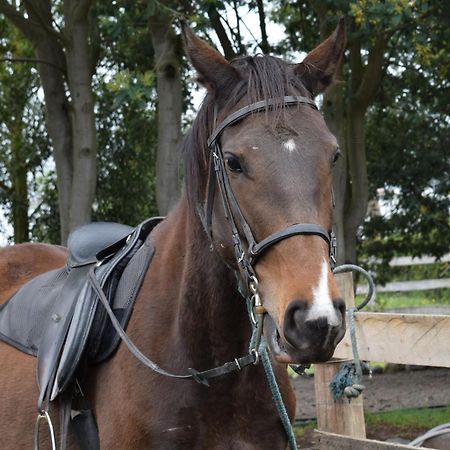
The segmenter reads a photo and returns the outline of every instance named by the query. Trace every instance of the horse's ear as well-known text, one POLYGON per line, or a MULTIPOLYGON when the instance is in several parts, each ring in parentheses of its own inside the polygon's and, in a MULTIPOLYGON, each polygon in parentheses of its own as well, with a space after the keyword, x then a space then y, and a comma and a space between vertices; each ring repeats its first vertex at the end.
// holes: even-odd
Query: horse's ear
POLYGON ((302 62, 295 67, 295 72, 301 79, 306 88, 315 96, 324 91, 333 81, 336 70, 340 62, 344 52, 346 41, 345 22, 343 17, 342 17, 333 33, 323 42, 309 53, 302 62))
POLYGON ((196 36, 184 20, 180 20, 181 28, 187 54, 198 74, 198 81, 205 85, 209 91, 213 92, 228 85, 231 85, 238 81, 240 77, 238 71, 217 51, 204 41, 196 36))

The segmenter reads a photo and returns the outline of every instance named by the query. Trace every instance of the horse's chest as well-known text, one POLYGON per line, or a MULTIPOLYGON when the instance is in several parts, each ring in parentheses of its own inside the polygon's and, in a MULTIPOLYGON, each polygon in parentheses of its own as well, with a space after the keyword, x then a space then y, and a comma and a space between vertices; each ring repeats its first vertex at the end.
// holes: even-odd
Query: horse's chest
POLYGON ((239 400, 235 402, 230 398, 226 406, 220 401, 205 410, 190 408, 182 408, 176 412, 172 418, 177 416, 179 420, 160 429, 158 435, 159 444, 155 448, 206 450, 276 450, 285 448, 285 438, 276 415, 263 406, 259 410, 260 415, 248 405, 244 407, 239 400))
POLYGON ((165 428, 160 435, 160 443, 157 448, 164 448, 175 450, 187 449, 198 450, 269 450, 284 449, 282 439, 267 438, 267 430, 262 431, 260 435, 251 430, 252 425, 248 424, 246 431, 237 423, 230 423, 215 424, 210 427, 207 423, 203 424, 172 427, 165 428))

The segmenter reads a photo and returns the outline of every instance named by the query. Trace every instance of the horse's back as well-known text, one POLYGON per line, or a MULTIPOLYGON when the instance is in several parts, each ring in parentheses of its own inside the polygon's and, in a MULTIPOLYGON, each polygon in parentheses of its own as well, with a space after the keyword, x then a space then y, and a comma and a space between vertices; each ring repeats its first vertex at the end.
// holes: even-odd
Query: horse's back
MULTIPOLYGON (((36 365, 36 359, 0 341, 0 364, 2 368, 0 372, 0 385, 2 389, 2 398, 0 410, 0 416, 5 419, 5 423, 15 423, 15 427, 2 427, 2 438, 6 448, 28 449, 33 447, 33 430, 37 412, 37 402, 38 390, 35 377, 36 365), (17 434, 18 428, 24 433, 17 434)), ((26 243, 0 248, 0 305, 6 301, 23 285, 39 274, 64 266, 68 254, 64 247, 46 244, 26 243)), ((48 443, 41 448, 50 448, 48 443)))
POLYGON ((67 251, 65 247, 47 244, 29 243, 14 245, 0 248, 0 305, 7 300, 24 284, 33 278, 40 274, 63 266, 67 257, 67 251))

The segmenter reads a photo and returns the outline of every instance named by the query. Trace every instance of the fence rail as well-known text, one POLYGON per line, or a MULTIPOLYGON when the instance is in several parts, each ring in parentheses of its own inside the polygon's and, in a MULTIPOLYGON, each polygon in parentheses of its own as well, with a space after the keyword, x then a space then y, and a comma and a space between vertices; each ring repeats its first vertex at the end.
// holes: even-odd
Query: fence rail
MULTIPOLYGON (((443 278, 441 279, 429 279, 425 280, 403 281, 390 282, 385 284, 384 286, 380 285, 377 285, 376 290, 378 292, 397 292, 418 291, 438 289, 446 288, 450 288, 450 278, 443 278)), ((358 285, 356 292, 358 294, 367 294, 368 290, 368 285, 358 285)))
MULTIPOLYGON (((450 315, 433 315, 356 312, 355 317, 356 332, 358 349, 361 359, 406 364, 414 364, 445 367, 450 367, 450 315)), ((343 398, 334 401, 328 387, 332 378, 339 370, 341 362, 352 358, 350 339, 347 331, 343 341, 338 345, 332 362, 315 365, 315 384, 317 423, 316 436, 320 450, 338 449, 353 450, 417 449, 417 447, 408 446, 366 439, 366 435, 362 395, 350 402, 343 398)), ((339 274, 336 278, 342 295, 349 307, 354 306, 353 283, 351 274, 339 274)))
MULTIPOLYGON (((450 278, 440 278, 438 279, 433 279, 389 282, 384 285, 379 285, 375 288, 377 292, 398 292, 419 291, 450 288, 450 278)), ((438 262, 435 257, 426 255, 420 257, 400 256, 392 259, 389 264, 392 267, 402 267, 420 265, 426 265, 438 263, 450 263, 450 253, 446 253, 438 262)), ((358 285, 356 291, 357 294, 367 294, 368 290, 368 285, 358 285)))

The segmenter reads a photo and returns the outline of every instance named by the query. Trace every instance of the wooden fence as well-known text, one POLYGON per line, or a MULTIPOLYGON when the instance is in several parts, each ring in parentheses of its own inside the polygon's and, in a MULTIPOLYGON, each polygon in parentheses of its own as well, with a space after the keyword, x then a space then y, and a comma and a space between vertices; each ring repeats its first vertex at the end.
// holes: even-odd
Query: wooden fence
MULTIPOLYGON (((450 367, 450 316, 440 315, 400 314, 365 312, 356 312, 355 317, 356 333, 360 358, 363 360, 405 364, 450 367)), ((348 329, 345 337, 336 349, 333 360, 328 363, 315 365, 315 383, 317 426, 316 434, 320 450, 361 450, 418 449, 414 447, 366 439, 366 434, 363 407, 363 395, 350 402, 345 398, 334 401, 328 387, 331 380, 338 371, 342 361, 353 359, 348 329)), ((335 276, 348 306, 354 306, 353 283, 352 274, 343 274, 335 276)))
MULTIPOLYGON (((429 290, 435 289, 450 288, 450 278, 439 278, 437 279, 418 280, 408 281, 399 281, 387 283, 383 286, 377 286, 377 292, 399 292, 429 290)), ((438 263, 450 263, 450 253, 446 253, 438 262, 433 256, 425 256, 414 258, 407 256, 397 257, 392 259, 389 264, 392 267, 402 267, 420 265, 426 265, 438 263)), ((357 294, 366 294, 368 290, 368 285, 362 285, 357 287, 357 294)))

